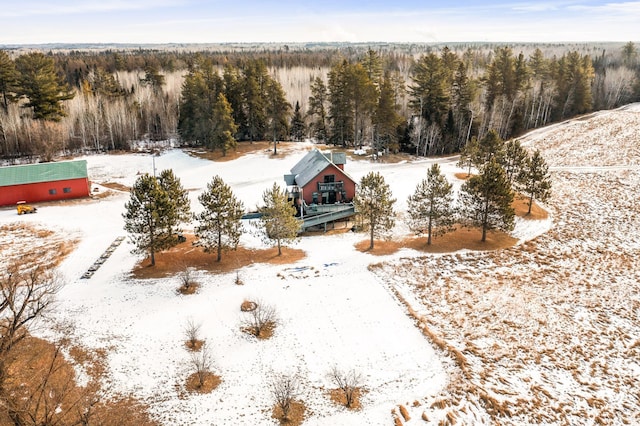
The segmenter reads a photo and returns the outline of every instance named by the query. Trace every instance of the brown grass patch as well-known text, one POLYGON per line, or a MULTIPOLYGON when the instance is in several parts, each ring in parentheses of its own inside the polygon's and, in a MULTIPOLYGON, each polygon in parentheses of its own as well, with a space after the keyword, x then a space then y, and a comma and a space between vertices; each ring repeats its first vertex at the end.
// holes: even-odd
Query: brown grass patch
POLYGON ((267 340, 272 337, 275 331, 277 324, 273 321, 268 321, 264 326, 260 328, 259 334, 256 334, 255 328, 251 327, 242 327, 240 330, 255 337, 261 340, 267 340))
POLYGON ((468 174, 467 172, 458 172, 454 174, 455 177, 460 180, 466 180, 475 175, 471 174, 468 174))
POLYGON ((79 241, 64 234, 60 233, 28 223, 15 222, 0 226, 0 265, 4 261, 8 264, 18 259, 25 268, 36 266, 46 269, 52 269, 59 265, 76 247, 79 241))
POLYGON ((482 234, 482 230, 478 228, 467 228, 458 226, 455 230, 444 235, 432 238, 432 245, 426 245, 427 237, 407 237, 403 241, 401 246, 424 252, 433 253, 447 253, 465 249, 477 251, 485 251, 502 249, 510 247, 516 244, 518 240, 503 232, 497 231, 488 231, 485 243, 481 241, 482 234))
MULTIPOLYGON (((344 391, 338 388, 336 389, 331 389, 328 391, 330 399, 335 403, 346 407, 346 397, 344 391)), ((353 400, 350 409, 353 410, 360 410, 362 407, 360 399, 366 391, 361 388, 355 388, 353 395, 353 400)))
POLYGON ((305 418, 305 413, 307 409, 304 402, 295 400, 291 402, 288 415, 284 420, 282 410, 277 404, 273 406, 272 413, 272 418, 278 420, 282 425, 297 426, 301 425, 305 418))
POLYGON ((130 192, 131 188, 125 185, 119 183, 113 182, 103 182, 105 183, 100 183, 100 185, 113 190, 125 192, 130 192))
POLYGON ((528 214, 528 204, 529 198, 521 194, 516 194, 513 201, 512 206, 514 209, 517 216, 525 219, 536 220, 542 220, 548 218, 548 212, 540 207, 534 200, 531 207, 531 213, 528 214))
POLYGON ((404 405, 400 405, 399 408, 400 413, 402 416, 405 422, 408 422, 411 418, 406 407, 404 405))
POLYGON ((244 301, 243 301, 240 308, 242 312, 247 312, 254 311, 257 307, 257 306, 256 302, 246 300, 244 301))
POLYGON ((278 256, 277 248, 261 249, 248 249, 240 246, 234 251, 223 252, 221 261, 217 263, 215 253, 205 253, 201 247, 193 246, 194 236, 185 234, 187 241, 176 246, 166 251, 155 254, 155 266, 150 266, 150 258, 145 259, 137 264, 133 270, 133 276, 140 279, 153 278, 161 278, 178 273, 186 267, 193 267, 197 269, 217 273, 226 273, 256 263, 287 264, 303 259, 306 255, 303 250, 282 247, 282 255, 278 256))
POLYGON ((185 346, 190 350, 194 352, 199 352, 204 344, 204 341, 202 340, 197 339, 193 341, 191 340, 186 340, 185 342, 185 346))
POLYGON ((203 394, 210 393, 217 388, 222 381, 220 377, 208 371, 205 375, 204 382, 202 386, 200 386, 200 382, 198 378, 198 374, 196 373, 191 374, 187 379, 186 384, 186 389, 190 392, 195 392, 203 394))
POLYGON ((200 284, 198 283, 191 283, 188 287, 184 285, 183 285, 178 288, 178 292, 183 295, 191 295, 196 293, 200 286, 200 284))
MULTIPOLYGON (((261 152, 270 152, 271 156, 273 156, 273 142, 266 141, 244 142, 238 142, 236 149, 232 151, 228 151, 224 157, 220 150, 210 151, 202 149, 188 149, 184 151, 190 155, 196 157, 213 161, 230 161, 240 158, 245 155, 261 152)), ((287 154, 294 149, 298 142, 277 142, 277 155, 287 154)))
POLYGON ((355 247, 358 251, 367 253, 378 256, 389 255, 397 252, 400 248, 404 247, 403 243, 391 240, 387 241, 383 240, 374 240, 374 248, 369 250, 370 244, 370 240, 366 239, 355 244, 355 247))
MULTIPOLYGON (((16 398, 8 402, 19 410, 24 410, 35 417, 38 424, 45 424, 44 415, 52 416, 47 424, 81 424, 80 414, 87 416, 89 424, 135 426, 149 426, 157 424, 149 418, 146 406, 132 398, 117 396, 108 400, 98 394, 99 387, 97 378, 104 372, 103 359, 105 354, 100 351, 90 351, 77 346, 70 347, 69 351, 74 363, 81 365, 92 378, 86 388, 76 385, 75 370, 70 362, 59 352, 56 357, 56 346, 44 340, 29 336, 16 345, 12 351, 9 364, 9 375, 6 383, 8 394, 16 398), (29 400, 29 395, 37 395, 39 389, 41 398, 39 409, 35 409, 35 399, 29 400), (45 382, 47 371, 51 373, 45 382)), ((14 424, 5 422, 6 417, 0 414, 0 424, 14 424)))

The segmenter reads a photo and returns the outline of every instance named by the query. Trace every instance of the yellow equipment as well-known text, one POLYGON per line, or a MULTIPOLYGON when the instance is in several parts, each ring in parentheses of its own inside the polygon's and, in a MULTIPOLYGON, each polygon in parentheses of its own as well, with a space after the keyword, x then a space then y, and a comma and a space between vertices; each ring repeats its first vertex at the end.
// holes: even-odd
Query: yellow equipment
POLYGON ((18 215, 19 215, 27 213, 35 213, 37 212, 37 208, 27 204, 26 203, 25 201, 21 201, 17 202, 17 209, 18 215))

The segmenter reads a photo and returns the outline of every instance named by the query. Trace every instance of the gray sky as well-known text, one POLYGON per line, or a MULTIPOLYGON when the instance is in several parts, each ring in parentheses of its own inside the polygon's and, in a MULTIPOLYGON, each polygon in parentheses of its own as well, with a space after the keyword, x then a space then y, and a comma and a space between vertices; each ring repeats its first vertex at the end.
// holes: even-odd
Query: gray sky
POLYGON ((0 9, 0 44, 61 43, 183 43, 343 41, 348 42, 431 42, 486 41, 564 42, 569 41, 640 41, 640 1, 503 1, 420 1, 416 0, 376 1, 296 1, 146 0, 89 0, 80 2, 68 0, 14 0, 5 2, 0 9))

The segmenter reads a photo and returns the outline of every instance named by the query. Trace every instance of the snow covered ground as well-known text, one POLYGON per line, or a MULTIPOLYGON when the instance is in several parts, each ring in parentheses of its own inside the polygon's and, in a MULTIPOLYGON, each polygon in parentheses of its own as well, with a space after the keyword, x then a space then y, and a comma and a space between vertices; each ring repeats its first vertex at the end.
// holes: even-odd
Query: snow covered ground
MULTIPOLYGON (((295 247, 304 250, 307 257, 293 265, 256 264, 240 270, 244 286, 234 284, 235 274, 197 273, 201 287, 196 295, 177 296, 178 278, 135 280, 129 273, 139 259, 130 253, 132 245, 125 241, 89 280, 79 278, 116 238, 124 235, 122 215, 127 192, 95 200, 43 206, 36 215, 16 216, 14 209, 0 209, 0 225, 16 222, 30 222, 80 242, 59 268, 67 279, 50 323, 36 332, 43 337, 56 338, 63 332, 85 348, 107 350, 105 393, 132 394, 149 404, 153 418, 166 425, 273 425, 268 384, 276 374, 298 372, 303 379, 308 425, 393 425, 391 410, 403 404, 412 415, 408 425, 423 424, 422 414, 435 423, 448 416, 468 424, 615 423, 639 421, 640 401, 635 391, 640 375, 638 267, 640 248, 638 204, 640 111, 631 107, 533 133, 522 139, 524 146, 541 149, 553 169, 554 196, 548 206, 553 218, 545 221, 518 221, 514 234, 523 243, 511 249, 488 253, 468 252, 427 256, 408 249, 381 258, 358 252, 353 245, 367 236, 351 233, 303 238, 295 247), (210 347, 221 385, 208 395, 184 394, 184 383, 191 370, 188 351, 184 348, 184 328, 188 319, 202 323, 202 335, 210 347), (334 386, 326 375, 333 365, 362 372, 366 390, 360 411, 350 411, 331 402, 325 392, 334 386), (240 305, 245 298, 275 305, 281 321, 271 340, 257 341, 240 331, 240 305), (422 333, 408 312, 407 303, 432 331, 464 356, 466 363, 463 367, 422 333), (609 166, 594 172, 589 167, 609 166)), ((282 178, 311 146, 301 143, 292 154, 272 158, 266 152, 252 154, 234 161, 214 163, 171 149, 155 159, 156 171, 171 167, 190 193, 194 210, 198 209, 197 196, 216 173, 222 177, 250 211, 257 205, 263 191, 282 178)), ((381 171, 398 201, 399 221, 394 234, 405 237, 407 230, 402 220, 408 197, 434 160, 387 164, 359 160, 346 163, 346 171, 357 181, 370 170, 381 171)), ((151 155, 87 156, 90 177, 95 184, 110 182, 131 186, 140 172, 153 172, 151 155)), ((455 159, 438 159, 445 174, 457 186, 455 159)), ((263 247, 260 241, 246 233, 241 244, 250 247, 263 247)))

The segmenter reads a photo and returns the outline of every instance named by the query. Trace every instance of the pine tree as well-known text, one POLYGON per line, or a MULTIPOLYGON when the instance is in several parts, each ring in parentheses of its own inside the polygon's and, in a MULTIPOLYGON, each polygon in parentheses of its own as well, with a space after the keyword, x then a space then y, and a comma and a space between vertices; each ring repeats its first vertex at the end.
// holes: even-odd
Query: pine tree
POLYGON ((279 82, 270 78, 266 88, 266 112, 269 128, 274 146, 273 154, 277 155, 277 141, 284 138, 288 133, 288 116, 291 106, 286 100, 285 94, 279 82))
POLYGON ((529 198, 528 205, 528 210, 527 214, 531 214, 532 205, 535 198, 543 202, 547 201, 551 194, 551 181, 546 162, 538 150, 536 150, 531 157, 526 157, 523 167, 518 177, 519 187, 529 198))
POLYGON ((462 185, 460 197, 462 216, 467 220, 468 226, 482 227, 482 242, 486 241, 487 230, 496 229, 508 231, 513 229, 514 224, 513 193, 510 187, 504 170, 495 158, 491 158, 481 169, 480 174, 472 177, 462 185))
POLYGON ((246 123, 237 123, 243 128, 243 132, 247 135, 250 141, 260 140, 264 138, 267 127, 267 120, 266 105, 267 99, 265 94, 270 80, 265 64, 259 60, 253 60, 244 65, 243 71, 242 82, 243 104, 244 114, 246 119, 246 123))
POLYGON ((309 104, 308 115, 315 118, 311 125, 313 132, 313 137, 322 142, 326 141, 328 137, 327 130, 327 114, 325 106, 327 101, 327 89, 323 81, 320 77, 316 77, 311 84, 311 95, 309 98, 309 104))
POLYGON ((362 178, 358 186, 358 190, 354 199, 354 206, 361 219, 363 224, 370 231, 370 243, 369 250, 374 249, 374 237, 379 236, 386 236, 394 226, 395 222, 393 206, 396 201, 392 196, 391 189, 382 176, 377 172, 370 172, 362 178))
POLYGON ((447 70, 443 66, 442 59, 433 53, 421 57, 416 64, 411 77, 413 83, 410 89, 410 104, 413 110, 424 118, 427 122, 427 126, 433 123, 441 125, 448 108, 449 100, 449 91, 447 70))
POLYGON ((60 121, 66 114, 61 102, 73 98, 74 94, 66 82, 57 74, 54 59, 39 52, 33 52, 18 57, 15 61, 15 66, 20 75, 19 82, 18 95, 27 97, 28 101, 23 107, 32 108, 34 119, 41 120, 60 121))
POLYGON ((161 188, 168 196, 171 206, 171 210, 168 216, 168 230, 172 245, 178 242, 177 234, 181 232, 178 226, 182 223, 189 223, 191 220, 190 202, 187 190, 182 186, 180 179, 175 176, 172 169, 165 169, 159 174, 158 181, 161 188))
POLYGON ((398 151, 398 127, 402 122, 402 117, 398 114, 394 91, 391 82, 389 73, 385 73, 380 88, 380 94, 376 110, 373 119, 375 133, 376 147, 379 150, 387 150, 398 151))
POLYGON ((378 96, 377 89, 373 82, 369 77, 364 67, 360 63, 348 66, 348 90, 347 95, 350 98, 353 112, 353 140, 354 146, 361 146, 365 135, 365 128, 370 121, 375 110, 378 96))
POLYGON ((427 174, 427 178, 421 181, 416 187, 415 193, 408 198, 408 211, 410 219, 409 226, 411 230, 418 234, 427 233, 427 245, 431 245, 432 240, 432 236, 439 236, 451 231, 455 220, 455 209, 453 206, 453 195, 452 186, 441 172, 438 164, 433 164, 427 174))
POLYGON ((495 159, 500 165, 503 161, 504 155, 504 142, 497 132, 495 130, 491 129, 485 136, 478 141, 478 149, 473 153, 475 154, 472 158, 473 165, 479 169, 491 159, 495 159))
POLYGON ((4 50, 0 50, 0 95, 2 98, 1 104, 5 112, 7 112, 9 102, 14 102, 16 99, 16 94, 18 82, 18 74, 14 63, 9 56, 4 50))
POLYGON ((354 127, 354 119, 353 106, 350 91, 349 71, 350 67, 347 61, 345 60, 340 63, 333 66, 329 72, 328 91, 329 113, 329 117, 331 128, 330 139, 333 144, 339 144, 346 147, 354 127))
POLYGON ((195 234, 198 239, 196 245, 204 247, 204 252, 212 252, 216 250, 217 255, 216 260, 221 261, 222 250, 236 250, 242 231, 241 219, 244 209, 243 204, 236 198, 231 189, 219 176, 215 176, 207 186, 207 190, 197 198, 205 209, 195 217, 199 224, 195 229, 195 234))
POLYGON ((514 180, 516 180, 524 167, 527 157, 527 153, 518 140, 513 140, 513 139, 506 142, 504 148, 504 155, 502 159, 502 165, 504 169, 510 186, 513 184, 514 180))
POLYGON ((302 141, 305 135, 306 129, 305 123, 301 113, 299 101, 296 101, 294 111, 291 119, 290 130, 291 139, 294 141, 302 141))
POLYGON ((265 232, 267 242, 275 243, 278 248, 278 255, 282 255, 281 246, 294 242, 297 238, 302 223, 295 217, 296 210, 292 203, 288 202, 287 192, 280 189, 278 185, 274 183, 272 188, 267 190, 263 194, 263 200, 264 206, 258 210, 262 215, 260 220, 265 232))
POLYGON ((474 159, 478 157, 479 145, 478 139, 474 136, 469 140, 461 151, 459 160, 456 166, 463 168, 467 168, 467 176, 470 177, 471 175, 471 169, 474 164, 474 159))
POLYGON ((213 109, 213 126, 211 138, 211 143, 210 147, 213 149, 220 149, 224 157, 228 151, 236 148, 237 143, 234 137, 238 130, 238 127, 233 120, 231 107, 224 94, 223 93, 219 93, 213 109))
POLYGON ((175 241, 171 236, 172 221, 170 217, 173 207, 168 195, 161 187, 157 179, 148 174, 138 177, 130 192, 130 199, 125 205, 126 210, 123 215, 125 222, 124 228, 130 235, 131 242, 136 246, 133 252, 138 253, 148 252, 151 258, 151 265, 155 266, 155 253, 171 247, 175 241))

